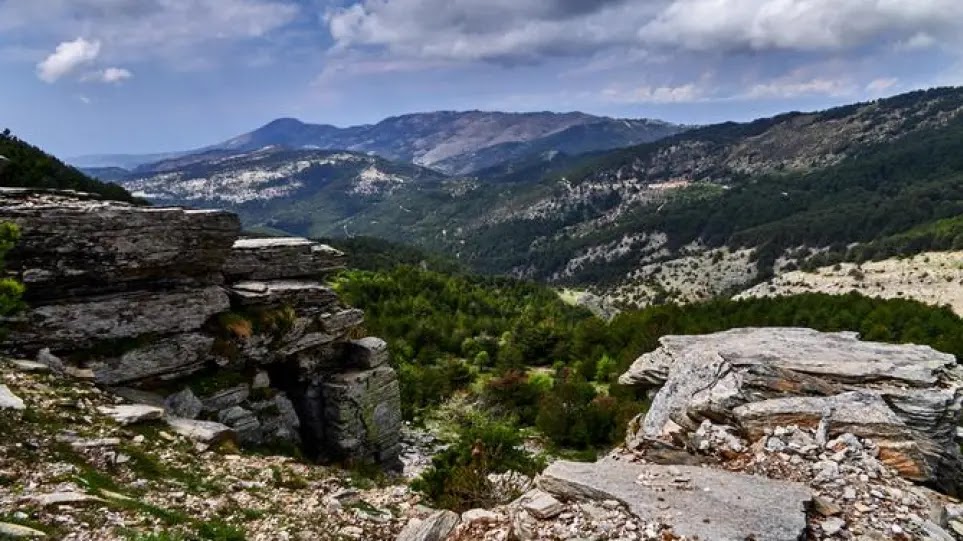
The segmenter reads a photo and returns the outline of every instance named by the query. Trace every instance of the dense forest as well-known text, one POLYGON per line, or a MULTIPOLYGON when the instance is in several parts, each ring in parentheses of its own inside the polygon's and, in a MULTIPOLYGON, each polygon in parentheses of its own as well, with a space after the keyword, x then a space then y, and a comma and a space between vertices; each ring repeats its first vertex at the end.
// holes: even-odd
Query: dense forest
POLYGON ((0 132, 0 186, 73 190, 96 194, 108 199, 144 204, 143 200, 134 197, 125 189, 117 185, 98 181, 87 176, 78 170, 65 164, 54 157, 12 135, 9 129, 0 132))
MULTIPOLYGON (((429 264, 390 266, 388 256, 376 270, 349 270, 338 276, 334 284, 346 302, 365 309, 368 332, 388 339, 392 363, 400 373, 405 418, 416 420, 457 394, 482 409, 461 419, 460 439, 439 458, 419 486, 440 504, 457 508, 486 503, 480 493, 461 494, 463 487, 450 481, 457 471, 463 478, 476 465, 470 448, 477 440, 500 449, 521 442, 518 428, 531 427, 554 452, 593 458, 595 449, 607 448, 623 438, 626 422, 646 408, 644 398, 617 384, 617 378, 640 354, 656 349, 659 337, 671 334, 700 334, 747 326, 804 326, 826 331, 857 330, 865 340, 925 344, 963 358, 963 321, 948 308, 928 306, 914 301, 870 299, 854 293, 842 296, 815 294, 735 301, 720 299, 701 304, 657 306, 621 314, 608 323, 582 309, 564 304, 553 289, 534 283, 432 270, 429 264)), ((499 472, 509 467, 493 459, 484 467, 499 472)), ((524 457, 509 453, 504 459, 517 465, 524 457)), ((535 462, 524 462, 536 471, 535 462)))

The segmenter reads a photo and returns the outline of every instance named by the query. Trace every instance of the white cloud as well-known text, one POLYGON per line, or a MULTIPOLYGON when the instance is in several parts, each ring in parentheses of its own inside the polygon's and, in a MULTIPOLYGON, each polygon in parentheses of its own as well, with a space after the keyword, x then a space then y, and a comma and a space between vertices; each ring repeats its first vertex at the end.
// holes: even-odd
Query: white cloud
POLYGON ((118 83, 133 77, 133 73, 126 69, 114 67, 108 67, 99 73, 100 77, 100 80, 106 83, 118 83))
POLYGON ((963 28, 963 2, 956 0, 673 0, 658 16, 639 30, 639 36, 643 41, 656 45, 702 51, 727 50, 762 50, 783 49, 809 51, 818 50, 839 50, 873 44, 880 41, 893 43, 919 35, 940 36, 946 39, 954 38, 963 28))
POLYGON ((37 65, 37 74, 40 79, 48 83, 52 83, 82 66, 93 62, 100 53, 101 45, 99 41, 89 41, 79 38, 73 41, 60 43, 54 52, 37 65))
POLYGON ((855 91, 854 85, 848 81, 828 78, 815 78, 801 81, 793 80, 779 80, 752 85, 741 98, 756 99, 782 99, 795 98, 803 96, 818 96, 841 97, 853 95, 855 91))
POLYGON ((880 96, 892 91, 899 82, 899 79, 894 77, 886 77, 884 78, 878 78, 871 81, 866 85, 865 90, 872 95, 880 96))
POLYGON ((607 101, 619 103, 629 103, 642 104, 691 103, 705 100, 709 97, 702 88, 693 83, 676 86, 642 86, 626 90, 615 87, 606 88, 603 92, 603 98, 607 101))

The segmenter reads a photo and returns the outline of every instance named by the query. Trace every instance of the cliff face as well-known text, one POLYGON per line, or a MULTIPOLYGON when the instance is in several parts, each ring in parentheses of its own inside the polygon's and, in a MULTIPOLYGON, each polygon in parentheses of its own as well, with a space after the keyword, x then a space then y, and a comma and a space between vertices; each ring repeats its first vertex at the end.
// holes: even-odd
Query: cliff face
POLYGON ((137 207, 64 192, 5 190, 0 192, 0 221, 12 221, 21 227, 22 239, 8 257, 7 268, 26 284, 28 309, 11 323, 5 346, 14 353, 35 355, 78 376, 90 378, 140 402, 163 404, 173 426, 219 430, 250 444, 297 443, 318 457, 391 463, 397 458, 400 421, 400 396, 396 372, 385 364, 388 350, 380 339, 363 337, 363 312, 344 305, 322 281, 325 273, 341 268, 343 253, 304 239, 241 239, 238 218, 230 212, 137 207))

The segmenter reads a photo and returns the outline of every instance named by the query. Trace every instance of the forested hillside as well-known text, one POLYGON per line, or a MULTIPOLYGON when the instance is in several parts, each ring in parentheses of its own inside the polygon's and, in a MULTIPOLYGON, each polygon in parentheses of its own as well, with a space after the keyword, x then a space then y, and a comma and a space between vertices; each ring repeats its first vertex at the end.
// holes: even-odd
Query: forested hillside
POLYGON ((66 165, 58 159, 23 141, 11 134, 10 130, 4 130, 0 135, 0 186, 18 187, 68 189, 97 194, 109 199, 140 203, 144 201, 134 197, 123 188, 117 185, 98 181, 88 177, 76 169, 66 165))

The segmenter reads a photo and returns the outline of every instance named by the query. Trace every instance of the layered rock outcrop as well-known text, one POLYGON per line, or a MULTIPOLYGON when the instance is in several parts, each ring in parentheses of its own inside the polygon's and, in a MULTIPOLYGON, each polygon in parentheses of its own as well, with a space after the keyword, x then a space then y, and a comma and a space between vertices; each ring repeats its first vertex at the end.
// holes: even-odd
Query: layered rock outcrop
POLYGON ((0 221, 16 222, 22 232, 21 242, 9 253, 7 268, 26 284, 29 309, 12 321, 5 345, 12 353, 37 355, 91 375, 101 385, 133 387, 154 395, 126 390, 125 396, 164 405, 175 426, 189 433, 222 433, 229 428, 242 443, 267 444, 277 441, 302 444, 320 457, 395 463, 399 449, 400 395, 396 372, 385 364, 387 352, 380 339, 362 339, 363 312, 344 305, 322 279, 326 273, 343 267, 343 254, 327 246, 296 238, 241 239, 238 218, 230 212, 140 207, 70 193, 4 189, 0 193, 0 221))
POLYGON ((879 460, 910 480, 932 485, 954 494, 963 489, 963 459, 956 436, 963 403, 963 372, 953 356, 922 346, 885 344, 860 341, 855 333, 823 333, 808 329, 780 328, 748 328, 700 336, 665 336, 658 350, 641 356, 620 379, 620 383, 646 388, 660 387, 647 414, 636 419, 630 427, 627 445, 638 449, 653 441, 692 447, 693 437, 704 421, 731 426, 751 440, 760 438, 778 426, 790 425, 817 430, 823 440, 847 434, 872 440, 879 448, 879 460))

